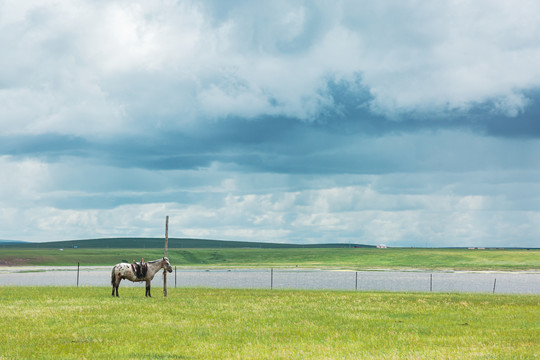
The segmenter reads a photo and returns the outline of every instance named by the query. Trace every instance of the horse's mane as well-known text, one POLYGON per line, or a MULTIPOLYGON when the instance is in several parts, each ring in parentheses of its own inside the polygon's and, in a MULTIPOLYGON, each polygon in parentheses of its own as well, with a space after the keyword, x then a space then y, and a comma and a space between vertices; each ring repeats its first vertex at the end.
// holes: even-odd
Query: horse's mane
POLYGON ((164 259, 156 259, 158 260, 148 261, 145 263, 157 263, 162 261, 164 259))

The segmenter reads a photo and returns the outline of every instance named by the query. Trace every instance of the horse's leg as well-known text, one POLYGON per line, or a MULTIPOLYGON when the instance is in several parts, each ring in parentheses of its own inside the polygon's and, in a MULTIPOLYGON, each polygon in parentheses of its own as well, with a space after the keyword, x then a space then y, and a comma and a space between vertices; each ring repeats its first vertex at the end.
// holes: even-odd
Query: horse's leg
POLYGON ((115 282, 116 297, 119 297, 118 290, 121 279, 122 278, 118 278, 116 284, 115 282))
POLYGON ((111 278, 112 292, 112 296, 116 295, 115 294, 116 280, 117 282, 116 271, 116 266, 114 266, 112 271, 111 278))
POLYGON ((150 288, 150 284, 151 284, 150 280, 146 280, 146 292, 145 296, 150 297, 151 297, 150 288))

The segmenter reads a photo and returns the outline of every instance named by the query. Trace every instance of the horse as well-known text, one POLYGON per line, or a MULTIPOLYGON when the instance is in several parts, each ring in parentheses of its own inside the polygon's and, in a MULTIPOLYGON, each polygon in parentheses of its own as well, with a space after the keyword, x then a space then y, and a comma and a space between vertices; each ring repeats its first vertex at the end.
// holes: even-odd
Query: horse
POLYGON ((127 263, 120 263, 114 266, 111 274, 112 296, 118 296, 118 288, 122 279, 127 279, 133 282, 139 282, 146 281, 146 292, 145 296, 151 297, 150 288, 151 281, 159 270, 163 269, 171 273, 173 271, 168 258, 164 256, 162 259, 146 262, 147 266, 147 270, 143 277, 138 277, 134 265, 127 263))

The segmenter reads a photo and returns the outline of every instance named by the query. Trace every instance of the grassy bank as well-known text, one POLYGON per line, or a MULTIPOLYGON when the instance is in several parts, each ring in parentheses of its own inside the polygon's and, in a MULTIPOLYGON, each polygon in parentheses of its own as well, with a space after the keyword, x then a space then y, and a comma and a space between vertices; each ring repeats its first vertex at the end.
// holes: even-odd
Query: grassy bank
MULTIPOLYGON (((405 269, 409 268, 422 269, 492 270, 521 270, 540 269, 540 250, 476 250, 454 249, 420 249, 396 248, 390 249, 348 248, 343 249, 169 249, 168 254, 172 264, 178 266, 228 267, 268 267, 343 268, 360 270, 365 269, 405 269)), ((62 251, 54 249, 5 248, 0 250, 0 265, 74 265, 79 262, 83 265, 112 265, 125 260, 129 261, 143 257, 147 260, 160 258, 164 252, 160 249, 66 249, 62 251)))
POLYGON ((418 294, 303 291, 170 289, 168 299, 158 295, 149 300, 141 296, 139 289, 123 288, 121 298, 111 298, 107 288, 0 287, 0 359, 82 359, 89 358, 140 359, 431 359, 531 359, 540 356, 538 312, 540 298, 536 296, 523 296, 460 294, 418 294))

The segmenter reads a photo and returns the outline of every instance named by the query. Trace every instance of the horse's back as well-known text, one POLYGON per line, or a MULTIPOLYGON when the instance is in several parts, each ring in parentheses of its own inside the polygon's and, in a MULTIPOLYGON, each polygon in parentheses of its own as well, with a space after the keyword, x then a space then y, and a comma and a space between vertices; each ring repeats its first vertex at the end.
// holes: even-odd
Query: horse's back
POLYGON ((131 269, 131 264, 127 263, 119 263, 115 265, 114 268, 119 274, 124 275, 131 269))

